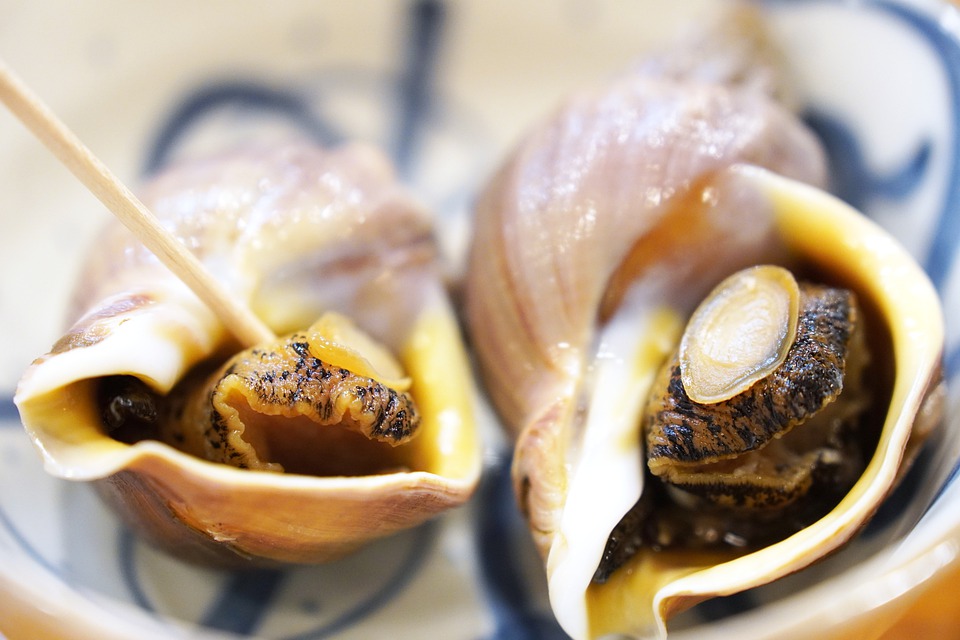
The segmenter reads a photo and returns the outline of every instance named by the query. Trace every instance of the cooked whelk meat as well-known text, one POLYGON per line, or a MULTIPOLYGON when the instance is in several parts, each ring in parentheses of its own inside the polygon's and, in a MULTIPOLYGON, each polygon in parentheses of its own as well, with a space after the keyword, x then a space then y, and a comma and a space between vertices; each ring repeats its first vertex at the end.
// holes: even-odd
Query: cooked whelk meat
MULTIPOLYGON (((850 432, 866 403, 860 377, 867 360, 857 305, 851 292, 803 283, 801 287, 796 336, 789 344, 782 363, 734 397, 707 403, 692 401, 685 390, 679 358, 668 359, 657 378, 644 414, 648 469, 662 480, 721 506, 761 510, 785 507, 807 493, 820 465, 850 464, 851 452, 836 446, 852 440, 850 432), (826 416, 816 420, 822 410, 826 416)), ((744 316, 730 330, 759 322, 757 317, 744 316)), ((856 467, 848 474, 846 490, 861 470, 856 467)))
MULTIPOLYGON (((859 420, 869 401, 862 377, 868 360, 860 310, 851 291, 804 283, 799 286, 795 330, 778 365, 733 397, 706 403, 691 400, 684 384, 681 359, 676 354, 664 363, 654 382, 643 416, 648 468, 665 486, 648 491, 613 531, 595 578, 602 581, 631 557, 625 541, 635 553, 643 544, 661 549, 677 545, 701 548, 717 545, 753 547, 787 537, 828 512, 861 475, 865 461, 863 447, 872 437, 861 432, 859 420)), ((701 336, 702 340, 716 340, 739 329, 750 335, 764 331, 759 322, 778 335, 782 325, 768 317, 736 313, 732 307, 723 327, 701 336)), ((729 288, 732 282, 755 277, 754 268, 733 275, 717 289, 729 288)), ((725 301, 740 311, 750 306, 742 297, 756 291, 725 301)), ((703 329, 694 314, 684 336, 703 329)), ((729 352, 752 351, 756 343, 730 348, 729 352)), ((687 366, 697 366, 697 356, 691 356, 687 366)), ((704 303, 712 304, 713 292, 704 303)))
POLYGON ((267 149, 246 149, 174 165, 144 187, 141 199, 226 287, 280 335, 275 341, 241 350, 214 315, 118 223, 108 226, 82 271, 72 309, 80 319, 22 377, 16 398, 25 426, 51 474, 71 479, 93 481, 105 498, 136 530, 177 555, 213 563, 320 562, 337 558, 371 540, 417 524, 469 499, 480 472, 480 449, 474 425, 472 380, 466 354, 449 301, 429 215, 399 184, 383 154, 360 144, 329 150, 296 143, 267 149))
POLYGON ((361 475, 396 471, 402 464, 392 449, 413 439, 421 421, 415 402, 407 390, 410 381, 378 381, 370 368, 337 361, 322 350, 326 325, 347 323, 346 318, 326 318, 307 330, 246 350, 230 358, 219 370, 194 385, 187 379, 179 395, 161 429, 161 439, 182 450, 206 459, 248 469, 292 472, 316 475, 361 475))

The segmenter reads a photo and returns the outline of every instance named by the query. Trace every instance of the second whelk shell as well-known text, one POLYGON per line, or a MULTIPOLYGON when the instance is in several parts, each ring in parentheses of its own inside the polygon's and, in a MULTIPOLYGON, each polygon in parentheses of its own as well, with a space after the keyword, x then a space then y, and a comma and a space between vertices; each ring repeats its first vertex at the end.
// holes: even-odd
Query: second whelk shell
MULTIPOLYGON (((938 298, 921 270, 893 238, 817 188, 824 184, 825 161, 816 139, 776 98, 783 96, 755 14, 716 39, 708 35, 670 55, 640 65, 636 72, 573 96, 521 140, 479 197, 466 289, 469 328, 488 390, 515 443, 513 469, 515 493, 546 566, 551 605, 564 630, 577 639, 616 633, 645 637, 663 633, 668 617, 702 600, 770 582, 830 554, 855 534, 891 489, 919 439, 937 423, 942 396, 939 365, 944 333, 938 298), (664 361, 676 352, 687 318, 714 287, 733 272, 758 265, 785 267, 800 281, 851 293, 859 303, 870 356, 870 384, 863 394, 855 391, 859 358, 850 359, 849 403, 839 404, 856 426, 854 463, 832 464, 847 451, 846 433, 823 432, 808 442, 823 465, 804 463, 805 452, 770 486, 738 484, 726 458, 699 485, 687 478, 683 460, 650 459, 650 466, 681 485, 668 485, 648 471, 642 415, 664 361), (769 540, 755 535, 755 547, 744 546, 741 534, 761 531, 769 516, 743 513, 736 503, 773 501, 772 486, 787 487, 780 509, 805 492, 818 469, 846 478, 809 519, 769 540)), ((735 414, 751 403, 738 397, 761 384, 783 352, 771 362, 720 392, 735 414)), ((789 461, 803 425, 781 438, 769 438, 789 461)), ((652 449, 672 437, 651 428, 652 449)), ((730 438, 715 421, 715 448, 730 438)), ((754 439, 739 422, 731 433, 754 439)))

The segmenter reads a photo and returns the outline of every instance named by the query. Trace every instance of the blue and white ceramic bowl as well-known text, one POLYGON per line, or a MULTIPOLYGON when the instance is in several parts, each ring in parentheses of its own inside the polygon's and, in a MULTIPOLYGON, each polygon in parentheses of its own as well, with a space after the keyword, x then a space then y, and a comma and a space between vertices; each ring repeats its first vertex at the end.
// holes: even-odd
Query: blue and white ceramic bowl
MULTIPOLYGON (((577 0, 469 3, 434 0, 253 3, 171 1, 151 4, 103 0, 72 4, 0 2, 0 54, 122 179, 131 184, 181 154, 229 139, 297 134, 328 143, 359 137, 379 143, 395 158, 402 176, 437 213, 451 259, 459 260, 466 242, 470 198, 520 132, 575 87, 615 72, 690 21, 712 14, 723 0, 604 2, 577 0)), ((332 565, 237 574, 197 569, 152 550, 123 529, 86 486, 48 478, 20 425, 11 397, 22 370, 58 337, 75 263, 107 213, 8 113, 0 112, 0 206, 3 228, 0 362, 0 631, 10 638, 463 638, 563 638, 544 599, 542 569, 514 507, 507 474, 507 451, 490 417, 488 468, 478 494, 468 507, 332 565)), ((947 318, 948 423, 860 539, 828 561, 773 585, 702 605, 676 620, 677 637, 804 637, 814 625, 826 634, 893 617, 960 554, 960 483, 954 482, 960 450, 960 424, 956 415, 960 336, 960 14, 952 4, 930 0, 768 2, 764 3, 796 73, 808 121, 823 138, 833 163, 834 191, 896 234, 927 271, 944 299, 947 318)))

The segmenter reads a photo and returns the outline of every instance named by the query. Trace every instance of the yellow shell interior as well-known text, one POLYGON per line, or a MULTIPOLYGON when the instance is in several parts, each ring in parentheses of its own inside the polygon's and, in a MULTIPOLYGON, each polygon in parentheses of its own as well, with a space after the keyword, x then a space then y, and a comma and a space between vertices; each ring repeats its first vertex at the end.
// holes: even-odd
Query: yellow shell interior
MULTIPOLYGON (((848 541, 871 515, 895 483, 915 417, 937 381, 944 333, 939 297, 918 265, 890 235, 841 201, 817 189, 754 167, 740 166, 733 170, 749 187, 758 189, 771 200, 778 229, 790 251, 803 263, 827 274, 871 303, 885 321, 892 346, 895 375, 891 397, 877 448, 862 476, 849 493, 828 515, 786 539, 738 558, 734 553, 642 550, 604 584, 591 583, 578 597, 562 558, 569 554, 568 543, 575 531, 565 528, 549 554, 548 570, 551 598, 557 615, 567 632, 578 639, 622 632, 643 637, 665 634, 667 618, 705 599, 720 595, 727 595, 767 583, 808 566, 848 541)), ((564 523, 589 517, 585 512, 569 513, 586 503, 571 503, 569 497, 563 515, 564 523)), ((648 389, 648 372, 637 373, 638 389, 648 389)))

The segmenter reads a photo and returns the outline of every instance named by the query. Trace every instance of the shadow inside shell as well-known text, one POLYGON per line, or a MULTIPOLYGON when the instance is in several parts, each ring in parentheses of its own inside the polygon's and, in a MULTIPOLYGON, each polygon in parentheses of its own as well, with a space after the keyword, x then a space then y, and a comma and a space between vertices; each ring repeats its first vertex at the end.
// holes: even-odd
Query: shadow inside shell
POLYGON ((916 503, 921 497, 921 489, 928 483, 931 460, 935 456, 936 442, 928 441, 899 485, 881 505, 876 514, 860 534, 848 546, 813 566, 771 584, 728 596, 712 598, 671 620, 670 629, 679 630, 707 622, 714 622, 745 613, 797 593, 833 575, 838 575, 852 566, 869 558, 908 533, 930 505, 916 503))

